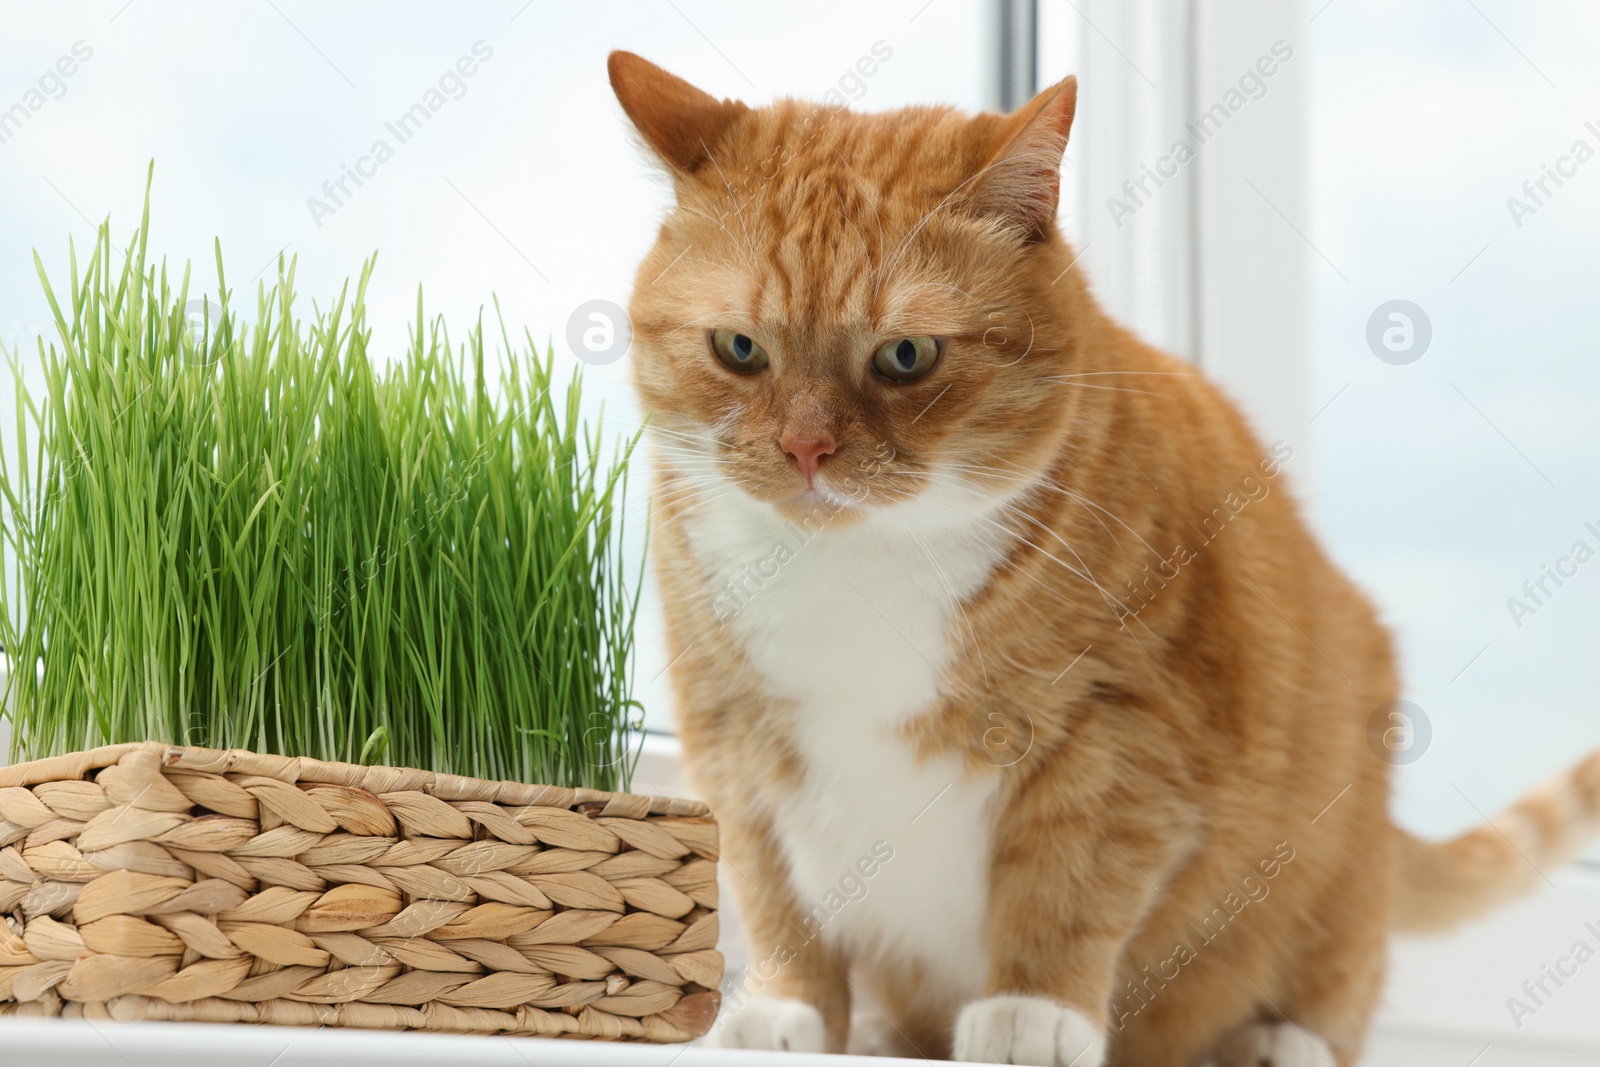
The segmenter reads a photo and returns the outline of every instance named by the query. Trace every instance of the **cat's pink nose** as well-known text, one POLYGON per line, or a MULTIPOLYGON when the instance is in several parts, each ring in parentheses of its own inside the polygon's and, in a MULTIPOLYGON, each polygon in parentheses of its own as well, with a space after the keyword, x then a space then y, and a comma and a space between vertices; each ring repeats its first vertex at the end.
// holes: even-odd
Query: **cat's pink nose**
POLYGON ((791 459, 804 479, 808 488, 813 486, 816 474, 823 460, 836 451, 836 444, 832 437, 824 433, 804 432, 791 432, 784 435, 780 443, 782 449, 791 459))

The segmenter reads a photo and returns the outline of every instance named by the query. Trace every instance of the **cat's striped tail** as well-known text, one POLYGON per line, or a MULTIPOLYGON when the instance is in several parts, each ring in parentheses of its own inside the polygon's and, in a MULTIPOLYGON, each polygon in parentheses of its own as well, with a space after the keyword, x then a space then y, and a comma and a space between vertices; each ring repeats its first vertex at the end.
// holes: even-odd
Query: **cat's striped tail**
POLYGON ((1392 924, 1399 930, 1423 932, 1444 930, 1532 890, 1559 865, 1571 859, 1591 839, 1600 835, 1600 756, 1600 751, 1548 782, 1484 825, 1446 842, 1428 842, 1396 828, 1398 861, 1392 924))

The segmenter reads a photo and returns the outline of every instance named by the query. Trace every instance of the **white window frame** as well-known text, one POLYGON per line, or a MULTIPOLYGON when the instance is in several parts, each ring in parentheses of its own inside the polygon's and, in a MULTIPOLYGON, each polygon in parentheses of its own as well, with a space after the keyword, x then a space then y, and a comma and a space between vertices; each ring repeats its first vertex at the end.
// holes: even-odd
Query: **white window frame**
POLYGON ((1100 299, 1110 313, 1157 346, 1192 360, 1234 397, 1264 439, 1289 441, 1309 459, 1308 292, 1303 231, 1306 217, 1304 12, 1299 4, 1245 4, 1208 0, 1037 0, 1039 78, 1047 83, 1072 72, 1080 78, 1078 111, 1064 174, 1064 221, 1100 299), (1295 50, 1296 60, 1275 64, 1264 96, 1249 103, 1158 188, 1146 174, 1169 156, 1177 138, 1198 143, 1184 125, 1206 111, 1280 40, 1295 50), (1143 178, 1154 193, 1139 204, 1125 192, 1125 183, 1143 178), (1109 205, 1116 198, 1137 211, 1115 219, 1109 205))

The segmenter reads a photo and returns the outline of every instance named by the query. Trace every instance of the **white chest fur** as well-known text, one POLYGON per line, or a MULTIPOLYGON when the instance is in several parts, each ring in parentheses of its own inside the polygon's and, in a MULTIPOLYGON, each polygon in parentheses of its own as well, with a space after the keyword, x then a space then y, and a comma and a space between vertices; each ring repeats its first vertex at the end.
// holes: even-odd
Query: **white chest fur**
POLYGON ((933 705, 950 662, 972 638, 958 605, 984 585, 1005 552, 1005 534, 993 524, 951 525, 948 509, 939 519, 896 510, 854 525, 816 530, 783 521, 769 509, 736 493, 692 516, 688 528, 697 557, 708 570, 727 632, 761 673, 773 694, 793 704, 788 722, 774 725, 788 734, 805 764, 800 790, 769 797, 769 806, 802 908, 811 912, 810 931, 868 960, 883 955, 908 961, 944 995, 961 1000, 978 994, 986 959, 984 940, 993 779, 974 778, 953 759, 922 760, 900 736, 899 727, 933 705))

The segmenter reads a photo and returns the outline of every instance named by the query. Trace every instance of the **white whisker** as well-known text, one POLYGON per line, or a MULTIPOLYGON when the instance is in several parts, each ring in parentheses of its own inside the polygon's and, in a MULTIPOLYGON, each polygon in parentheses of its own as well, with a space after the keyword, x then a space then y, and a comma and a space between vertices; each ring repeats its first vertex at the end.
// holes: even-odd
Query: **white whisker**
MULTIPOLYGON (((910 536, 927 558, 942 586, 949 602, 961 616, 983 675, 985 687, 989 685, 986 665, 984 661, 983 653, 974 628, 962 602, 957 596, 943 569, 923 539, 914 532, 910 536)), ((963 647, 967 643, 964 636, 963 647)))
POLYGON ((1169 395, 1150 391, 1078 382, 1063 382, 1050 379, 1044 379, 1059 388, 1066 388, 1089 389, 1149 396, 1170 400, 1174 398, 1169 395))
POLYGON ((753 266, 755 259, 755 250, 742 209, 742 205, 733 190, 722 169, 703 139, 700 144, 708 159, 716 170, 729 197, 733 202, 736 214, 745 237, 746 246, 753 266))

